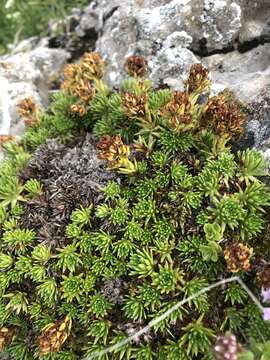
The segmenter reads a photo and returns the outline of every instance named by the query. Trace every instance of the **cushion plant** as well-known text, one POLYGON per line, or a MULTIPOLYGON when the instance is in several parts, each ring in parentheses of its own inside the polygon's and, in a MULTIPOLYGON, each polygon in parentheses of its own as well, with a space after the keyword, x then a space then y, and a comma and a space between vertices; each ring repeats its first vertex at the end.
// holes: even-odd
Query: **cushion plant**
POLYGON ((227 91, 211 97, 208 71, 199 63, 191 67, 183 91, 174 91, 165 87, 155 87, 146 77, 147 65, 144 59, 133 55, 126 62, 128 77, 119 88, 109 89, 103 80, 104 62, 97 53, 86 53, 79 64, 69 64, 65 71, 65 81, 46 112, 41 112, 31 99, 25 99, 18 106, 18 111, 25 120, 27 130, 23 139, 17 141, 4 137, 0 138, 7 156, 1 164, 0 179, 0 349, 9 359, 79 359, 87 356, 102 359, 170 360, 191 359, 224 359, 227 352, 232 358, 254 356, 245 349, 253 346, 255 353, 261 355, 266 351, 261 343, 270 340, 270 326, 263 319, 261 311, 237 281, 191 297, 214 282, 237 275, 258 298, 262 289, 270 289, 269 217, 270 194, 264 182, 267 164, 262 155, 253 149, 234 150, 244 130, 245 118, 243 106, 227 91), (178 302, 191 296, 190 300, 139 336, 108 353, 96 354, 134 334, 178 302))

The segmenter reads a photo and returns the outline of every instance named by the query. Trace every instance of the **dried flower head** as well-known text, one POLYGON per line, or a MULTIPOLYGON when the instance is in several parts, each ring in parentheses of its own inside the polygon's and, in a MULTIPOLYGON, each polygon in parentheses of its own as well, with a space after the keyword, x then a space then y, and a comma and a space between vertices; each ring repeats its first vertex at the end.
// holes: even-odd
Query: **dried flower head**
POLYGON ((70 317, 66 316, 63 320, 60 320, 55 323, 49 324, 44 327, 42 333, 38 338, 39 345, 39 349, 42 354, 47 354, 50 352, 58 352, 67 339, 69 335, 71 328, 72 323, 70 317))
POLYGON ((0 352, 2 352, 5 345, 7 345, 11 344, 13 338, 17 330, 15 326, 11 326, 9 327, 1 327, 0 330, 0 352))
POLYGON ((20 115, 24 117, 27 117, 31 115, 36 112, 37 108, 36 104, 33 102, 32 98, 25 98, 17 104, 17 110, 20 115))
POLYGON ((184 129, 192 123, 191 106, 192 108, 189 98, 185 92, 175 91, 172 95, 171 100, 163 107, 161 111, 161 115, 166 118, 170 126, 173 130, 178 131, 184 129))
POLYGON ((81 60, 78 64, 68 64, 64 71, 66 80, 62 84, 61 88, 69 93, 69 94, 77 96, 84 101, 89 101, 93 96, 93 89, 91 83, 93 80, 102 78, 103 74, 104 62, 98 53, 93 52, 91 53, 85 53, 81 60))
POLYGON ((237 272, 241 270, 248 271, 249 271, 251 266, 250 263, 250 259, 253 253, 253 249, 247 246, 242 243, 233 243, 233 244, 226 246, 225 250, 224 251, 224 257, 227 263, 227 265, 228 271, 233 272, 237 272))
POLYGON ((88 81, 83 81, 81 80, 79 84, 75 87, 74 91, 74 95, 75 95, 85 102, 89 102, 93 97, 95 92, 95 90, 91 83, 88 81))
POLYGON ((90 79, 95 78, 99 79, 102 78, 103 74, 104 66, 104 61, 98 53, 94 52, 89 52, 91 53, 85 53, 82 58, 81 66, 82 72, 83 72, 85 77, 90 79))
POLYGON ((243 126, 246 120, 245 116, 239 109, 236 103, 228 101, 224 95, 218 95, 220 96, 215 96, 209 99, 202 121, 203 126, 207 127, 211 127, 214 132, 219 135, 224 135, 229 138, 234 137, 240 135, 243 131, 243 126))
POLYGON ((38 111, 37 105, 33 102, 32 98, 25 98, 17 104, 17 110, 18 114, 24 118, 25 122, 26 125, 31 126, 38 122, 37 113, 37 109, 38 111))
POLYGON ((76 116, 83 117, 87 112, 87 110, 85 106, 81 104, 72 104, 70 107, 70 112, 74 115, 78 115, 76 116))
POLYGON ((15 137, 11 135, 0 135, 0 146, 4 145, 5 143, 10 141, 15 140, 15 137))
POLYGON ((242 350, 240 345, 238 344, 235 336, 230 334, 225 334, 227 335, 222 335, 217 337, 216 342, 214 348, 214 355, 216 360, 237 360, 238 356, 238 353, 242 350))
POLYGON ((136 118, 145 117, 146 112, 147 96, 146 94, 138 95, 128 92, 122 95, 122 105, 123 103, 124 112, 128 117, 132 118, 136 118))
POLYGON ((132 162, 129 158, 130 153, 130 149, 129 145, 124 144, 120 136, 118 135, 108 136, 110 135, 106 135, 102 137, 96 147, 100 150, 99 155, 100 159, 107 160, 110 169, 118 169, 124 173, 132 173, 136 172, 137 168, 136 161, 132 162))
POLYGON ((185 83, 185 87, 188 93, 191 93, 196 91, 200 91, 200 92, 208 90, 210 84, 210 80, 208 78, 209 71, 201 64, 199 63, 191 66, 188 78, 185 83))
POLYGON ((132 56, 129 56, 126 60, 125 64, 125 68, 127 72, 130 76, 137 77, 142 77, 146 74, 147 68, 147 63, 146 59, 140 56, 134 56, 136 55, 132 56))
POLYGON ((80 68, 79 64, 67 64, 64 70, 65 80, 62 84, 60 88, 73 95, 74 89, 80 80, 80 68))
POLYGON ((113 166, 120 161, 124 157, 128 157, 130 153, 130 151, 129 146, 124 144, 120 136, 116 135, 111 136, 107 135, 106 135, 102 137, 96 147, 100 150, 99 157, 102 159, 109 161, 111 166, 113 166))
POLYGON ((69 78, 74 78, 77 72, 78 66, 77 64, 67 64, 64 69, 64 74, 66 79, 69 78))

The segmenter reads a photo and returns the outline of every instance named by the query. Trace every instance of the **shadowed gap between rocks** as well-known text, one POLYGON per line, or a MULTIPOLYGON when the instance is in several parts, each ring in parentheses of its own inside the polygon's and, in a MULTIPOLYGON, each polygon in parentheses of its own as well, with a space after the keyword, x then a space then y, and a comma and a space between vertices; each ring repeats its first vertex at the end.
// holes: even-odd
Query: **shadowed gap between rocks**
POLYGON ((194 49, 191 47, 189 47, 189 50, 193 52, 195 56, 206 57, 217 54, 226 54, 232 52, 237 51, 240 53, 245 53, 251 50, 256 48, 261 45, 266 45, 264 44, 270 43, 270 37, 265 35, 261 35, 263 36, 255 37, 254 39, 250 40, 240 43, 239 44, 237 39, 235 43, 236 44, 229 46, 225 47, 221 49, 217 49, 210 51, 207 48, 207 41, 205 38, 200 40, 199 46, 199 50, 194 49))

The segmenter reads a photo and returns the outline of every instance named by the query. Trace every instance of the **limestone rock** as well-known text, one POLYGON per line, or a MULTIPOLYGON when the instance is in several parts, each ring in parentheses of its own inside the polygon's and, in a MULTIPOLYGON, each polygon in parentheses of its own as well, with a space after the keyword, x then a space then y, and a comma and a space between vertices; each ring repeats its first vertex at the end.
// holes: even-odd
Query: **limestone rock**
POLYGON ((270 5, 269 1, 261 0, 257 1, 251 0, 246 0, 246 1, 243 7, 244 11, 244 18, 243 25, 241 31, 239 35, 239 42, 242 43, 256 41, 270 41, 270 5))
POLYGON ((162 49, 161 51, 157 53, 155 59, 154 57, 150 65, 152 69, 150 79, 154 81, 157 85, 162 79, 162 82, 171 86, 178 89, 182 88, 183 82, 191 65, 199 61, 192 52, 186 48, 179 47, 171 48, 172 47, 162 49))
MULTIPOLYGON (((95 9, 97 13, 102 12, 104 21, 101 35, 98 39, 96 48, 108 61, 108 79, 112 84, 119 83, 123 75, 120 70, 126 58, 129 54, 137 53, 146 57, 150 63, 154 64, 152 78, 156 78, 156 73, 163 78, 162 73, 159 69, 164 65, 164 57, 176 65, 181 57, 183 63, 187 57, 187 48, 199 55, 224 49, 232 46, 239 35, 242 26, 243 14, 240 0, 203 0, 179 0, 155 1, 131 0, 124 2, 117 0, 110 1, 103 0, 97 2, 95 9), (168 55, 168 48, 176 48, 175 55, 168 55), (158 59, 162 60, 160 65, 158 59)), ((179 68, 173 75, 169 68, 170 76, 179 77, 179 68)), ((193 56, 193 62, 199 61, 193 56)), ((186 67, 191 65, 188 60, 186 67)), ((167 63, 170 68, 174 66, 167 63)), ((166 71, 164 78, 168 76, 166 71)))
POLYGON ((34 101, 41 106, 46 106, 48 102, 50 83, 54 77, 62 71, 68 57, 67 51, 57 49, 50 49, 46 47, 38 47, 33 50, 24 52, 20 52, 0 58, 0 81, 1 85, 0 104, 0 134, 9 134, 20 135, 23 131, 23 123, 19 119, 16 113, 16 104, 22 99, 26 97, 32 97, 34 101))
POLYGON ((233 90, 240 99, 247 102, 257 101, 262 91, 270 87, 270 65, 269 61, 270 57, 270 44, 264 44, 266 45, 261 45, 247 52, 243 53, 236 51, 231 52, 227 54, 216 54, 202 59, 202 62, 210 69, 213 83, 220 86, 220 88, 228 87, 233 90))

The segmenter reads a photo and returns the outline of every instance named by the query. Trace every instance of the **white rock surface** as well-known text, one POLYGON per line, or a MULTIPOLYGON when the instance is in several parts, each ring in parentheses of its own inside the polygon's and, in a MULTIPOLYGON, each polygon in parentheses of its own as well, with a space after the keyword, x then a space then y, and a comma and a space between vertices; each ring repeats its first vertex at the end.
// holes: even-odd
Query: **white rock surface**
POLYGON ((238 51, 234 51, 227 54, 216 54, 202 59, 202 61, 211 71, 212 80, 215 86, 228 87, 235 92, 238 98, 246 102, 257 101, 262 91, 270 88, 270 44, 264 44, 266 45, 261 45, 245 53, 239 53, 238 51))
POLYGON ((103 14, 104 21, 101 34, 98 39, 96 49, 104 56, 108 63, 107 80, 113 85, 118 84, 124 76, 122 69, 126 57, 136 53, 147 58, 150 70, 149 76, 156 82, 163 80, 168 83, 181 84, 183 78, 192 63, 202 61, 213 71, 214 88, 220 88, 230 86, 237 91, 238 95, 244 100, 256 97, 264 87, 268 85, 269 49, 268 45, 252 48, 270 39, 270 1, 234 0, 167 0, 163 1, 147 0, 130 0, 123 2, 119 0, 101 0, 96 2, 94 7, 97 15, 103 14), (246 45, 250 51, 239 53, 236 48, 240 47, 240 51, 245 50, 246 45), (245 87, 245 92, 241 91, 242 83, 245 87))
POLYGON ((21 121, 18 122, 18 116, 16 112, 16 104, 22 99, 26 97, 32 97, 34 101, 41 106, 45 106, 48 102, 50 82, 54 76, 61 72, 68 58, 68 53, 63 50, 57 49, 50 49, 46 47, 38 47, 33 50, 23 51, 0 58, 0 82, 1 86, 0 101, 0 134, 10 134, 21 135, 25 129, 21 121))

